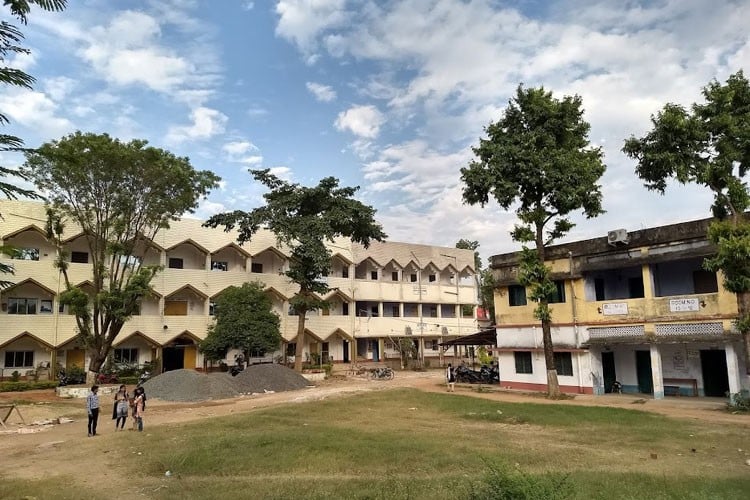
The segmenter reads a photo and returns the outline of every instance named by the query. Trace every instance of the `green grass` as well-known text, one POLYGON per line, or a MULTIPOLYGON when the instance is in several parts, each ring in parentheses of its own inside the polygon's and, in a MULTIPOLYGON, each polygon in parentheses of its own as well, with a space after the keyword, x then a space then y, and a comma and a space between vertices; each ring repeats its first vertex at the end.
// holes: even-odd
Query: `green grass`
MULTIPOLYGON (((111 436, 112 447, 122 451, 118 465, 130 482, 129 490, 138 489, 148 498, 180 499, 193 498, 348 498, 363 499, 552 498, 600 499, 745 499, 750 488, 750 474, 739 449, 750 449, 748 426, 676 420, 636 410, 576 406, 569 404, 500 403, 461 395, 424 393, 414 390, 392 390, 329 400, 294 404, 192 423, 147 428, 148 434, 123 433, 111 436)), ((8 487, 0 480, 0 498, 10 491, 22 498, 17 482, 8 487)), ((44 481, 28 485, 31 491, 44 485, 44 481)), ((95 492, 85 497, 100 498, 95 492)))

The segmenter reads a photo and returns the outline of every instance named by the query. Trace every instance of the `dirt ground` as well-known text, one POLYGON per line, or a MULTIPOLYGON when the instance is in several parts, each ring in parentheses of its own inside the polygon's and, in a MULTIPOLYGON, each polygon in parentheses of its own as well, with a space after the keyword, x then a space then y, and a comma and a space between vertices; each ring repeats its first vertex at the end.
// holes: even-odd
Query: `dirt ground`
MULTIPOLYGON (((90 439, 86 437, 85 403, 83 399, 58 399, 52 390, 17 393, 0 393, 0 405, 16 401, 20 402, 19 408, 27 425, 22 425, 17 413, 13 412, 6 423, 8 429, 0 428, 0 457, 2 457, 3 473, 10 477, 25 478, 37 478, 47 476, 52 470, 56 474, 90 477, 82 480, 100 483, 107 480, 114 490, 125 478, 116 477, 118 452, 138 453, 139 447, 145 446, 146 441, 138 438, 127 440, 127 449, 113 450, 113 446, 121 446, 120 434, 139 435, 128 430, 115 432, 109 413, 109 395, 102 395, 102 412, 99 423, 99 436, 90 439), (74 422, 52 425, 28 425, 36 422, 59 417, 70 417, 74 422), (96 475, 87 476, 87 471, 96 471, 96 475)), ((429 392, 445 392, 441 370, 429 372, 398 372, 393 381, 370 381, 358 378, 334 377, 312 388, 296 391, 247 396, 226 400, 191 403, 175 403, 149 399, 142 436, 147 436, 149 428, 160 425, 191 421, 244 412, 280 404, 316 401, 364 392, 409 387, 429 392)), ((709 398, 671 398, 656 400, 630 395, 611 395, 601 396, 579 395, 563 401, 549 401, 539 395, 492 388, 487 391, 478 392, 476 387, 458 384, 456 394, 505 402, 522 402, 619 407, 648 411, 676 418, 732 423, 750 427, 750 415, 744 414, 735 415, 724 411, 724 400, 709 398)))

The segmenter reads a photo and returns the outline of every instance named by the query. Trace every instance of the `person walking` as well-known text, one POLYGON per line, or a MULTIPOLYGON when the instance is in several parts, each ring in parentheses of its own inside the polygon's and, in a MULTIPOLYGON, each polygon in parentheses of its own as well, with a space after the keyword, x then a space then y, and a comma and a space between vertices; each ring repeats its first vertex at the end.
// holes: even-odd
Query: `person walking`
POLYGON ((452 367, 452 363, 449 363, 446 370, 446 381, 448 389, 447 388, 448 392, 455 392, 455 373, 452 367))
POLYGON ((97 436, 96 432, 99 413, 99 398, 98 393, 99 385, 93 385, 90 392, 87 397, 86 402, 88 417, 88 437, 97 436))
POLYGON ((134 393, 135 397, 133 415, 136 424, 139 432, 143 432, 143 415, 145 407, 145 391, 141 387, 137 387, 134 393))
POLYGON ((120 387, 114 398, 115 402, 114 404, 113 419, 116 419, 115 431, 119 428, 123 430, 128 416, 129 398, 125 385, 123 383, 120 387))

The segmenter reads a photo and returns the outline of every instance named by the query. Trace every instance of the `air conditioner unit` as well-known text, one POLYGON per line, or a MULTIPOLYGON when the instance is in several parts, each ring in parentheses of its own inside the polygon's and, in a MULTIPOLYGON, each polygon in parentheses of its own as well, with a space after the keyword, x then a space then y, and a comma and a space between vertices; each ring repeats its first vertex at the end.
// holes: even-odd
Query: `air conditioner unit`
POLYGON ((608 232, 607 239, 609 244, 614 246, 627 244, 629 240, 627 230, 623 229, 617 229, 608 232))

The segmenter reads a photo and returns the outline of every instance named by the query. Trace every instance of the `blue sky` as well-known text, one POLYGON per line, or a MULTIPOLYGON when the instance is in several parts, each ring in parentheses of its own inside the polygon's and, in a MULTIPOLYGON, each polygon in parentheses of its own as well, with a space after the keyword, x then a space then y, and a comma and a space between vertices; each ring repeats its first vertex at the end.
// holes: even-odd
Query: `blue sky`
MULTIPOLYGON (((250 209, 262 203, 262 190, 247 173, 247 168, 269 168, 290 181, 311 185, 327 175, 337 176, 344 185, 360 185, 359 199, 374 206, 391 240, 451 246, 460 238, 479 240, 483 257, 517 249, 508 234, 516 217, 494 205, 483 208, 462 205, 459 169, 472 161, 472 149, 488 123, 498 119, 517 85, 544 86, 559 96, 576 93, 582 97, 594 144, 604 147, 608 169, 602 181, 606 214, 594 220, 581 219, 567 240, 601 236, 616 228, 635 229, 709 216, 710 195, 697 187, 670 186, 665 197, 645 190, 633 174, 634 164, 619 152, 624 138, 647 131, 650 116, 667 102, 690 103, 700 99, 700 88, 714 78, 721 80, 741 68, 750 73, 750 1, 667 0, 651 2, 627 0, 412 0, 390 1, 348 0, 158 0, 149 1, 73 0, 63 13, 32 12, 24 32, 33 54, 10 61, 38 78, 34 90, 0 89, 0 107, 13 122, 2 131, 20 136, 32 147, 77 130, 108 133, 122 139, 140 138, 190 159, 196 168, 213 170, 225 180, 195 213, 201 218, 229 209, 250 209)), ((20 158, 6 154, 0 158, 4 165, 19 164, 20 158)))

